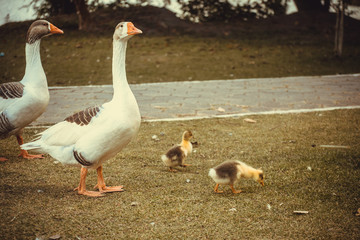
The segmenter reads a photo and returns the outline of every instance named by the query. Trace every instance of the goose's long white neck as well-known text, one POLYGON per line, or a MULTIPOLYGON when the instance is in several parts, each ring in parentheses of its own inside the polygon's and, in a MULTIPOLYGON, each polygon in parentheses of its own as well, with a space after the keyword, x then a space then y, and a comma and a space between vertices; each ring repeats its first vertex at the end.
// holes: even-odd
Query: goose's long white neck
POLYGON ((126 72, 125 62, 126 56, 127 41, 115 40, 113 40, 113 54, 112 67, 113 83, 114 93, 113 100, 118 99, 125 96, 122 95, 129 93, 130 88, 127 81, 126 72))
POLYGON ((40 44, 41 40, 40 39, 31 44, 27 43, 26 42, 25 53, 26 59, 26 63, 25 74, 23 79, 21 82, 25 85, 30 82, 32 86, 37 87, 43 87, 48 88, 47 83, 46 76, 44 70, 42 66, 40 54, 40 44))

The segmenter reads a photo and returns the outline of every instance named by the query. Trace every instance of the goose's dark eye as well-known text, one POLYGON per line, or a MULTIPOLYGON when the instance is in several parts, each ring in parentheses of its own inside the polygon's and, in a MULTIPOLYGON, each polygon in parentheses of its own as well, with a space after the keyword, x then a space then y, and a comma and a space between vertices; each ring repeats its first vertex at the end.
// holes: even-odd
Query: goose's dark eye
POLYGON ((49 25, 47 23, 43 23, 44 27, 45 26, 49 25))
POLYGON ((123 25, 120 25, 120 27, 123 27, 123 25))

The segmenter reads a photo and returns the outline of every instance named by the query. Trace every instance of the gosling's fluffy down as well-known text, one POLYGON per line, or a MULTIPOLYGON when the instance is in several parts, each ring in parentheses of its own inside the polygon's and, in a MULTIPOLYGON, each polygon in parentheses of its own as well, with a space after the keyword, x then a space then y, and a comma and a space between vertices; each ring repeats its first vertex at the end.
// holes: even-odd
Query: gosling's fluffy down
POLYGON ((185 159, 192 151, 192 145, 190 141, 190 139, 193 135, 191 131, 188 130, 183 133, 181 143, 174 146, 170 149, 168 150, 166 154, 162 155, 161 158, 165 165, 169 167, 169 171, 171 171, 175 172, 176 171, 172 168, 178 166, 184 167, 189 166, 191 166, 189 164, 185 164, 185 159))
POLYGON ((217 193, 222 193, 223 191, 218 190, 219 185, 229 185, 233 193, 240 193, 242 190, 235 190, 233 186, 235 182, 241 178, 251 178, 258 182, 264 187, 264 175, 262 170, 251 167, 244 163, 240 161, 226 161, 215 167, 210 169, 209 174, 208 174, 216 183, 214 190, 217 193))

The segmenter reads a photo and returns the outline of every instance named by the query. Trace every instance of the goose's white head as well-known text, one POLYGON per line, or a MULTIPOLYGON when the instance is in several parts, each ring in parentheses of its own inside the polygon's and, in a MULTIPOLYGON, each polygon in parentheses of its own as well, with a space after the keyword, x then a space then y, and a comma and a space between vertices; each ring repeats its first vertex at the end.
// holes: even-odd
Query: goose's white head
POLYGON ((114 40, 121 40, 126 41, 136 34, 141 34, 142 32, 141 30, 135 27, 133 23, 129 22, 121 22, 116 26, 115 31, 113 36, 114 40))
POLYGON ((28 30, 26 40, 27 43, 31 44, 40 39, 46 36, 48 36, 54 34, 63 34, 63 31, 55 26, 49 22, 45 20, 37 20, 31 24, 28 30))

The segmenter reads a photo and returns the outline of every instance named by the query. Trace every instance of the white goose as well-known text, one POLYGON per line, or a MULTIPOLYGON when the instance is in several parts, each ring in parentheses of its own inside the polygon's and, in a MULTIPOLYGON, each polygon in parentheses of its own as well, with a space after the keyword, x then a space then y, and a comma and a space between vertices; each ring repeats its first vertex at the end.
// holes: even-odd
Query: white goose
POLYGON ((139 130, 141 119, 137 102, 128 84, 126 76, 125 63, 127 41, 134 35, 142 33, 142 31, 138 29, 130 22, 121 22, 116 26, 113 38, 113 61, 112 65, 113 83, 114 92, 113 99, 101 106, 88 108, 69 117, 39 134, 40 136, 38 140, 22 145, 22 148, 28 150, 34 150, 47 153, 64 164, 70 164, 81 165, 81 176, 79 186, 75 189, 80 194, 95 197, 103 196, 103 193, 108 192, 123 191, 122 186, 108 187, 105 184, 102 172, 102 165, 104 161, 114 156, 129 143, 139 130), (95 187, 99 189, 99 192, 91 191, 87 191, 85 187, 85 181, 88 169, 97 169, 98 181, 95 187))
MULTIPOLYGON (((37 20, 31 24, 27 32, 25 52, 26 58, 26 66, 24 78, 19 82, 12 82, 0 84, 0 139, 6 138, 12 135, 16 135, 19 145, 23 144, 23 139, 21 135, 23 128, 39 117, 45 110, 49 101, 49 95, 47 81, 42 65, 40 55, 40 46, 41 38, 53 34, 61 34, 64 32, 45 20, 37 20)), ((42 158, 42 155, 31 155, 25 150, 21 150, 20 156, 27 159, 38 158, 42 158)), ((0 161, 6 161, 7 159, 3 157, 0 157, 0 161)))

